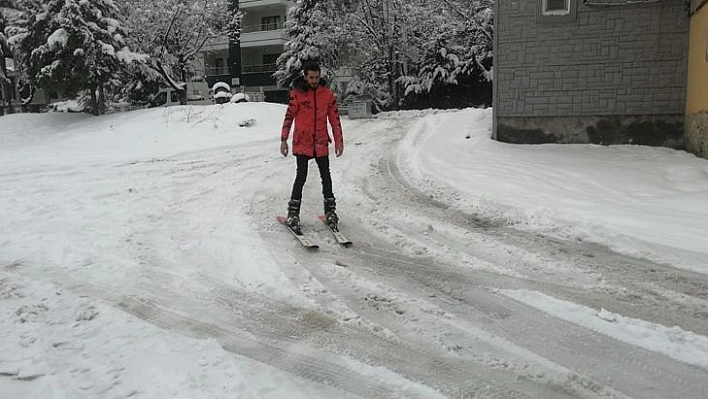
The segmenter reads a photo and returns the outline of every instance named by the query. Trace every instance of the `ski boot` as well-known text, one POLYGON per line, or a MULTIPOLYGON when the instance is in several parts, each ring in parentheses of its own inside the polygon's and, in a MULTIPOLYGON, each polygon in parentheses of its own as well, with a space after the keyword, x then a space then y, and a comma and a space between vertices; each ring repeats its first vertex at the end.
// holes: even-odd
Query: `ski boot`
POLYGON ((335 198, 324 198, 324 212, 326 223, 331 228, 335 231, 338 231, 338 223, 339 219, 336 213, 336 205, 335 198))
POLYGON ((288 203, 286 225, 298 235, 302 234, 300 224, 299 211, 300 213, 301 200, 290 200, 288 203))

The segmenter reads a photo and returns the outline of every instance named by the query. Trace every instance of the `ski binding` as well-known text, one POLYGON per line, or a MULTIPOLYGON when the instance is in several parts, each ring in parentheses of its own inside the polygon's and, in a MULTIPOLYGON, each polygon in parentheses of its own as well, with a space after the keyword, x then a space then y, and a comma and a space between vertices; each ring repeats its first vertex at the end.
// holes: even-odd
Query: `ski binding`
POLYGON ((347 247, 352 245, 352 241, 348 240, 339 230, 336 226, 334 227, 328 224, 326 220, 326 215, 318 215, 319 219, 325 224, 332 233, 337 243, 343 246, 347 247))
POLYGON ((311 241, 308 237, 301 233, 299 234, 295 231, 290 228, 286 223, 286 218, 282 216, 277 216, 277 221, 286 227, 301 244, 304 247, 308 249, 316 249, 320 247, 311 241))

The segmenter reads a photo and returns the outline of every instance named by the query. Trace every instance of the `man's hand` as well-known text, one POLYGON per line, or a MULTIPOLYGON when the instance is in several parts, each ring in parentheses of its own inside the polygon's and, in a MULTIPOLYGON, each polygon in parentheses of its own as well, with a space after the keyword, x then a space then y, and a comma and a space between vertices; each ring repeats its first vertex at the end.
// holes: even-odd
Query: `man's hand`
POLYGON ((281 141, 280 151, 283 156, 285 157, 288 155, 289 151, 289 147, 287 141, 281 141))
POLYGON ((344 147, 343 149, 343 144, 341 147, 337 146, 335 146, 335 153, 336 157, 340 157, 343 153, 344 147))

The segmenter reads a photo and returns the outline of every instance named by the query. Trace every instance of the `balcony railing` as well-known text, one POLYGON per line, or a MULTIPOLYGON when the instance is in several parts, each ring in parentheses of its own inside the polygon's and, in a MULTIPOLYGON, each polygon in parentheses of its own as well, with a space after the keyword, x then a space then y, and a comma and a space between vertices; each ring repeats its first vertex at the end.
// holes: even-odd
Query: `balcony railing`
POLYGON ((239 0, 239 8, 245 9, 254 7, 258 7, 278 5, 285 7, 287 7, 295 1, 281 0, 239 0))
POLYGON ((223 68, 207 68, 205 71, 206 76, 228 75, 230 74, 229 68, 225 67, 221 67, 223 68))
POLYGON ((279 30, 283 28, 283 22, 273 22, 271 23, 254 24, 246 25, 241 26, 242 33, 248 33, 261 32, 279 30))
POLYGON ((273 63, 274 64, 251 65, 244 65, 242 69, 242 73, 246 74, 265 73, 271 73, 277 71, 277 65, 273 63))

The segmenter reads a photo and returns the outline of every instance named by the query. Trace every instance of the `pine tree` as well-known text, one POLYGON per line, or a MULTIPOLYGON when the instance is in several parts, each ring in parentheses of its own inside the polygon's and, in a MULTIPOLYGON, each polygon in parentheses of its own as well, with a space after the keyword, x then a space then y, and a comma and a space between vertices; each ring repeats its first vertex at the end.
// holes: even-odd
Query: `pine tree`
POLYGON ((406 87, 406 95, 426 93, 451 85, 459 85, 461 81, 468 82, 479 81, 480 87, 486 86, 491 96, 492 34, 493 27, 492 0, 463 1, 459 0, 441 0, 429 4, 429 12, 433 15, 442 16, 427 27, 430 39, 421 43, 422 54, 416 74, 401 78, 406 87))
POLYGON ((333 0, 298 0, 294 6, 288 11, 287 20, 284 25, 285 36, 289 39, 285 46, 285 51, 277 58, 277 70, 273 75, 281 87, 288 87, 301 73, 303 65, 308 62, 318 62, 322 68, 322 77, 331 81, 335 80, 334 74, 340 67, 338 52, 343 34, 341 24, 336 23, 340 8, 333 0))
POLYGON ((97 115, 105 111, 106 91, 115 89, 118 84, 116 78, 123 67, 139 56, 125 48, 125 30, 120 22, 121 15, 112 0, 95 0, 91 1, 73 0, 24 0, 25 8, 14 38, 31 82, 48 90, 67 95, 82 95, 83 101, 93 115, 97 115))
POLYGON ((476 70, 483 75, 485 79, 492 81, 491 69, 493 53, 493 10, 494 0, 441 0, 450 10, 452 14, 457 16, 451 27, 456 39, 456 43, 464 48, 461 72, 466 73, 476 70))

